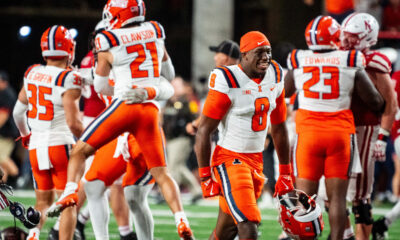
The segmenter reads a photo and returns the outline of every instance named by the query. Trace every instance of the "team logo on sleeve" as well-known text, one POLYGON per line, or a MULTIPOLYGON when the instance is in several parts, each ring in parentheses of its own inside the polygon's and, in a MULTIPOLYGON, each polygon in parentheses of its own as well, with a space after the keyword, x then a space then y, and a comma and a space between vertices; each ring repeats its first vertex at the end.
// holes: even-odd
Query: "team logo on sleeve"
POLYGON ((242 164, 242 162, 238 159, 234 159, 233 164, 236 165, 242 164))

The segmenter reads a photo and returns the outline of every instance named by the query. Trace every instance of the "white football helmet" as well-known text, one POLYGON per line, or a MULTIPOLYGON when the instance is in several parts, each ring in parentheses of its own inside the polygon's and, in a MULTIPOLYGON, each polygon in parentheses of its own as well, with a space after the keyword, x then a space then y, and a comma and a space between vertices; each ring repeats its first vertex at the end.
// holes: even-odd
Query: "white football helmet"
POLYGON ((372 46, 376 44, 377 42, 379 30, 379 25, 376 19, 371 15, 367 13, 354 13, 345 18, 346 19, 342 22, 341 29, 341 38, 342 46, 345 45, 344 42, 346 39, 345 33, 349 33, 358 37, 358 42, 349 47, 358 50, 363 50, 372 46))

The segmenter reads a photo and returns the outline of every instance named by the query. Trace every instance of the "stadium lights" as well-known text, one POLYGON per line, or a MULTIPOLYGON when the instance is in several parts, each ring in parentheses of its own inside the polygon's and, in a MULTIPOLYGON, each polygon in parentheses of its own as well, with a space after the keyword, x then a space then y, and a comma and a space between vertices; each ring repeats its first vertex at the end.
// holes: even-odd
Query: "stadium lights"
POLYGON ((75 28, 71 28, 70 30, 69 28, 69 31, 74 39, 75 39, 78 34, 78 32, 75 28))
POLYGON ((22 26, 19 31, 20 36, 22 37, 26 37, 30 35, 31 31, 31 27, 29 26, 22 26))

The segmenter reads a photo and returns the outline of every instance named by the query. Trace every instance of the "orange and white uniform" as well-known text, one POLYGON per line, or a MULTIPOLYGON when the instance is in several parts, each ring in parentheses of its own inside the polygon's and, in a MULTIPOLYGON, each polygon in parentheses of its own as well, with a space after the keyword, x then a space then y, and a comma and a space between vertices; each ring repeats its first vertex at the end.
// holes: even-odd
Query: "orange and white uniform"
MULTIPOLYGON (((347 197, 351 201, 355 200, 370 199, 373 188, 375 161, 373 158, 373 150, 378 137, 381 118, 381 114, 369 110, 358 96, 354 96, 351 107, 355 117, 356 132, 358 148, 360 155, 362 170, 363 171, 350 179, 347 197)), ((365 53, 367 73, 376 72, 391 74, 391 62, 385 55, 376 51, 369 51, 365 53)))
POLYGON ((220 208, 226 213, 231 215, 237 224, 244 221, 261 222, 260 211, 257 206, 256 201, 260 196, 265 179, 263 173, 263 162, 262 153, 269 123, 276 124, 281 123, 286 120, 286 105, 284 99, 283 74, 282 69, 278 63, 272 61, 263 79, 250 79, 243 71, 240 65, 236 65, 216 68, 211 73, 209 80, 209 86, 210 90, 202 113, 208 117, 221 120, 218 127, 219 135, 217 146, 213 153, 211 164, 216 179, 221 187, 220 208))
POLYGON ((295 86, 298 91, 299 108, 296 114, 296 127, 297 139, 294 147, 293 156, 294 172, 297 177, 314 181, 318 181, 323 174, 327 178, 337 178, 348 179, 352 169, 355 143, 355 130, 353 114, 350 109, 351 99, 354 87, 355 72, 365 67, 365 60, 363 54, 358 51, 346 51, 334 50, 323 53, 317 53, 310 50, 293 50, 288 57, 288 67, 293 71, 295 86))
MULTIPOLYGON (((147 184, 151 184, 155 182, 147 168, 145 160, 138 144, 133 135, 125 132, 124 134, 111 141, 97 150, 92 161, 90 161, 90 165, 84 176, 84 181, 89 181, 100 180, 104 182, 105 186, 109 186, 123 176, 122 183, 123 187, 130 185, 137 185, 142 186, 147 184)), ((112 101, 111 97, 99 94, 99 97, 107 107, 112 101)))
POLYGON ((67 179, 67 169, 69 154, 72 146, 75 142, 74 138, 66 122, 64 108, 62 102, 62 96, 64 92, 70 89, 81 89, 81 79, 79 73, 72 70, 68 70, 52 66, 46 66, 37 64, 29 67, 24 76, 24 86, 27 96, 29 104, 29 109, 27 113, 28 121, 32 134, 30 138, 29 150, 29 154, 33 173, 35 189, 42 190, 49 190, 55 188, 58 190, 63 190, 67 179))
POLYGON ((160 81, 161 63, 164 52, 164 43, 165 35, 162 26, 156 22, 142 22, 140 26, 128 28, 115 29, 98 33, 95 42, 97 51, 109 51, 113 57, 112 71, 115 83, 114 88, 114 100, 86 129, 80 139, 97 149, 125 132, 129 132, 134 135, 145 157, 148 169, 161 166, 165 166, 165 157, 161 129, 159 125, 159 109, 156 101, 152 100, 145 101, 144 103, 127 105, 119 99, 126 90, 136 86, 145 87, 158 86, 160 81))

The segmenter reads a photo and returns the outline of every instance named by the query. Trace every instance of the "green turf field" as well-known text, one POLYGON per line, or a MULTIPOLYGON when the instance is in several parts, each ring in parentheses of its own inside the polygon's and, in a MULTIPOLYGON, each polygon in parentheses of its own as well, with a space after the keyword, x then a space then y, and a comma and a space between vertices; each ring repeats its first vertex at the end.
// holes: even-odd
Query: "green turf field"
MULTIPOLYGON (((212 230, 215 225, 217 213, 217 206, 195 206, 185 205, 185 210, 191 224, 192 229, 195 233, 196 239, 201 240, 207 239, 212 230)), ((173 217, 169 209, 166 204, 160 205, 152 204, 151 207, 153 213, 155 224, 155 239, 164 240, 176 240, 178 238, 173 217)), ((281 232, 281 228, 277 221, 277 211, 274 209, 262 209, 262 223, 260 227, 260 239, 276 239, 281 232)), ((8 211, 0 211, 0 228, 4 228, 9 226, 13 226, 14 222, 13 218, 8 211)), ((27 206, 34 204, 33 194, 20 194, 17 192, 14 197, 10 197, 11 200, 19 201, 27 206)), ((400 221, 397 221, 391 228, 389 232, 389 239, 397 240, 400 239, 400 221)), ((111 216, 109 228, 110 239, 119 239, 118 229, 114 218, 111 216)), ((41 232, 40 239, 47 239, 47 234, 51 227, 54 223, 55 219, 49 219, 41 232)), ((326 239, 329 232, 329 228, 326 214, 324 214, 325 228, 320 239, 326 239)), ((375 208, 376 215, 374 217, 376 218, 386 212, 390 206, 386 205, 383 207, 375 208)), ((85 228, 87 239, 94 239, 94 235, 90 223, 85 228)), ((17 223, 18 226, 23 228, 22 224, 17 223)))

